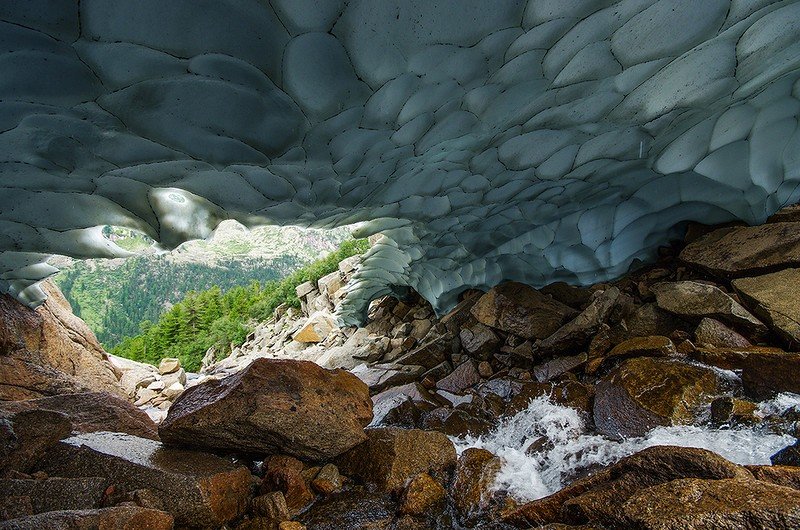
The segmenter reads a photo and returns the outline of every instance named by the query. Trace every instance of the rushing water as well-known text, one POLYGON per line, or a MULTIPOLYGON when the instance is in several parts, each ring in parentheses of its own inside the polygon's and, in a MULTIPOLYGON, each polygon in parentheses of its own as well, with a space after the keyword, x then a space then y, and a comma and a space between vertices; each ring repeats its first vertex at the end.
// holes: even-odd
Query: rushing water
MULTIPOLYGON (((595 466, 611 464, 624 457, 654 445, 671 445, 709 449, 738 464, 769 464, 769 456, 796 440, 790 436, 767 433, 757 427, 715 428, 708 426, 676 426, 654 428, 643 437, 617 440, 589 433, 583 420, 576 410, 552 403, 546 396, 532 400, 527 409, 505 420, 494 430, 485 436, 454 439, 459 453, 470 447, 486 448, 504 461, 495 485, 498 490, 504 490, 519 501, 528 501, 546 496, 559 490, 581 471, 595 466), (543 444, 542 436, 550 441, 539 451, 528 451, 532 444, 543 444)), ((782 394, 772 400, 759 404, 758 412, 762 415, 779 414, 787 409, 800 406, 800 395, 782 394)))

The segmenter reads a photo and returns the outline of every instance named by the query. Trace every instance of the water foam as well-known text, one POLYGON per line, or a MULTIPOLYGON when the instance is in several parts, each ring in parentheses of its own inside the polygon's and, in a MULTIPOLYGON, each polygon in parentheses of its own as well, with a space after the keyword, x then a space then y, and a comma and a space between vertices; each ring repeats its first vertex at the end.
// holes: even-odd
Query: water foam
MULTIPOLYGON (((457 438, 454 442, 459 453, 470 447, 485 448, 504 460, 495 484, 495 489, 506 491, 518 501, 524 502, 544 497, 558 491, 583 470, 613 463, 624 457, 654 445, 670 445, 703 448, 713 451, 738 464, 769 464, 769 456, 795 441, 794 437, 761 432, 756 428, 718 429, 706 426, 683 426, 657 427, 642 437, 616 440, 590 433, 577 410, 552 403, 546 396, 532 400, 527 409, 501 422, 496 429, 484 436, 457 438), (552 442, 543 449, 527 454, 532 444, 540 444, 543 436, 552 442)), ((761 405, 759 410, 777 412, 800 404, 800 395, 782 395, 761 405)))

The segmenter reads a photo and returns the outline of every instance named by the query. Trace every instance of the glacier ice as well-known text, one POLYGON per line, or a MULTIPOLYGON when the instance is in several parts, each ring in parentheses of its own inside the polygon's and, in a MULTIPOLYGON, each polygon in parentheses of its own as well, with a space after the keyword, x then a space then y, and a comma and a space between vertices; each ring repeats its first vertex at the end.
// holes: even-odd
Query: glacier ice
POLYGON ((496 0, 395 1, 345 0, 29 0, 0 5, 0 198, 0 288, 35 306, 44 296, 36 284, 55 270, 43 262, 50 252, 78 257, 119 257, 126 253, 103 238, 97 226, 125 226, 145 233, 166 247, 209 235, 222 220, 329 227, 367 221, 360 233, 383 233, 353 281, 341 316, 347 322, 359 321, 369 300, 412 286, 441 311, 451 306, 465 287, 486 288, 509 279, 536 285, 562 280, 585 285, 619 275, 680 229, 684 221, 760 223, 783 204, 800 199, 800 0, 496 0))

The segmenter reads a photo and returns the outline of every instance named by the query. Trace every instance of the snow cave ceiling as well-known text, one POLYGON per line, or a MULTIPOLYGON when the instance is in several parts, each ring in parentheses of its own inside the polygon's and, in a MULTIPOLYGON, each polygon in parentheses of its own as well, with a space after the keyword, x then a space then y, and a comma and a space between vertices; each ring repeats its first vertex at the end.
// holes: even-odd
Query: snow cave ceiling
POLYGON ((128 255, 100 234, 102 225, 124 226, 144 232, 166 247, 209 235, 221 220, 328 227, 366 221, 359 234, 383 233, 353 281, 340 316, 356 323, 369 300, 410 285, 442 311, 452 306, 462 290, 515 280, 538 286, 555 281, 588 284, 618 276, 678 232, 684 221, 759 223, 782 205, 800 199, 800 0, 136 0, 29 0, 0 2, 0 289, 33 306, 44 299, 37 283, 56 271, 43 261, 52 253, 82 258, 128 255))

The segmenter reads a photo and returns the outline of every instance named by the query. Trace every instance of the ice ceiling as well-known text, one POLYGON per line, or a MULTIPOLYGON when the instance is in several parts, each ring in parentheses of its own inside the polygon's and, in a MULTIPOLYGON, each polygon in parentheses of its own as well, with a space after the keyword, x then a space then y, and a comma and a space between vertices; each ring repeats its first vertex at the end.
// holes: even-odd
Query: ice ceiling
POLYGON ((686 220, 761 222, 782 204, 800 199, 800 1, 796 0, 135 0, 25 0, 0 3, 0 287, 34 306, 43 296, 36 283, 55 271, 42 262, 50 252, 85 258, 126 255, 100 234, 100 224, 140 229, 169 248, 189 238, 206 237, 223 219, 326 227, 370 220, 360 235, 379 232, 386 236, 370 252, 352 287, 341 316, 354 323, 370 299, 410 285, 443 310, 467 287, 485 288, 509 279, 539 285, 558 280, 587 284, 624 273, 635 259, 645 259, 686 220))

